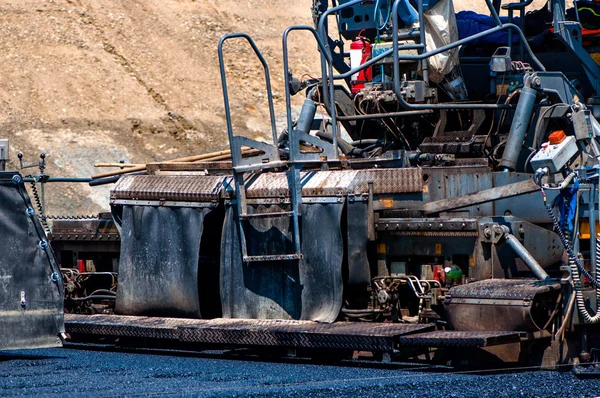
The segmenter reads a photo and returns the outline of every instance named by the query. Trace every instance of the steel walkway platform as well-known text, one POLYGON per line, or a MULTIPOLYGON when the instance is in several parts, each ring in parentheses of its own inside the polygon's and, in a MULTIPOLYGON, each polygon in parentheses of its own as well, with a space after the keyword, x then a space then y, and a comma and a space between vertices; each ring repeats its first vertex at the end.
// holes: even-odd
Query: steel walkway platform
POLYGON ((405 324, 340 322, 331 324, 308 321, 282 320, 219 319, 208 320, 108 315, 83 315, 65 314, 65 324, 66 332, 72 335, 86 335, 159 339, 177 341, 187 343, 214 344, 229 346, 255 346, 332 349, 391 352, 398 346, 398 337, 434 330, 434 324, 405 324))
POLYGON ((505 344, 516 343, 521 341, 520 332, 506 332, 466 331, 433 331, 406 336, 400 336, 398 340, 399 346, 404 347, 432 347, 443 348, 466 347, 486 347, 505 344))
POLYGON ((480 347, 519 342, 521 336, 516 332, 472 332, 436 331, 433 324, 372 323, 352 322, 321 323, 310 321, 283 320, 215 319, 210 320, 109 315, 85 315, 65 314, 65 324, 66 332, 73 336, 92 336, 140 338, 167 340, 178 342, 230 346, 250 347, 254 346, 351 350, 381 352, 393 352, 404 347, 480 347))

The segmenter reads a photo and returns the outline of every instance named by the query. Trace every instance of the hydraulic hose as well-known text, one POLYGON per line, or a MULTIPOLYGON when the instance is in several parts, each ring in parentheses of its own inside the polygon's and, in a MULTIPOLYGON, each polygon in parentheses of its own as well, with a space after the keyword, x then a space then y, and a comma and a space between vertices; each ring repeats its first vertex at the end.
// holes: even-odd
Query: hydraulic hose
MULTIPOLYGON (((569 260, 573 262, 577 270, 583 274, 584 276, 588 278, 594 287, 599 288, 600 286, 600 281, 596 278, 592 277, 592 275, 586 270, 578 259, 571 244, 564 233, 553 210, 551 206, 550 206, 545 203, 546 210, 551 218, 554 225, 556 231, 567 252, 569 260)), ((544 200, 546 199, 544 193, 544 200)), ((598 271, 596 275, 598 278, 598 271)))
MULTIPOLYGON (((548 205, 544 191, 542 190, 544 200, 544 204, 551 218, 557 233, 567 252, 575 294, 575 298, 578 310, 583 317, 586 323, 593 324, 600 322, 600 296, 600 267, 596 264, 595 278, 585 269, 577 257, 570 242, 565 235, 551 206, 548 205), (591 283, 596 289, 597 313, 592 316, 586 307, 582 289, 582 284, 579 272, 589 279, 591 283)), ((600 240, 596 240, 596 263, 600 257, 600 240)))

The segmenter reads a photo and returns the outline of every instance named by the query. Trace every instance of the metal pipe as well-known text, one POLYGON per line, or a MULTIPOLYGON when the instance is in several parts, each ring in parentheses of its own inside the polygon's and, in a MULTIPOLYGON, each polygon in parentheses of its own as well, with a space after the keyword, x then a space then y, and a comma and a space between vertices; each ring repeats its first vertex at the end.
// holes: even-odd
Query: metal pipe
MULTIPOLYGON (((370 59, 356 68, 352 69, 347 72, 337 75, 333 75, 333 80, 338 80, 347 78, 384 59, 389 57, 393 55, 393 51, 392 49, 386 50, 379 55, 370 59)), ((418 44, 416 45, 407 45, 402 47, 403 50, 421 49, 425 46, 418 44)))
POLYGON ((86 183, 92 181, 92 178, 85 178, 65 177, 51 177, 45 182, 49 182, 78 183, 86 183))
MULTIPOLYGON (((427 52, 425 32, 423 0, 418 0, 419 29, 420 43, 424 48, 419 53, 427 52)), ((427 86, 429 86, 428 67, 428 58, 421 60, 421 64, 422 74, 423 80, 427 86)), ((394 68, 396 68, 399 66, 395 63, 394 68)), ((394 30, 397 35, 397 29, 394 30)))
POLYGON ((392 112, 387 113, 383 113, 362 115, 340 116, 336 117, 341 121, 346 121, 372 119, 379 119, 391 117, 396 117, 413 116, 424 115, 433 113, 433 110, 418 110, 416 111, 392 112))
POLYGON ((95 179, 89 182, 89 186, 97 186, 115 183, 119 180, 121 176, 114 176, 110 177, 97 179, 95 179))
MULTIPOLYGON (((520 242, 516 237, 508 232, 507 231, 504 237, 506 242, 513 250, 523 261, 527 265, 534 275, 534 276, 540 280, 545 280, 550 277, 541 266, 527 250, 520 242)), ((509 228, 504 227, 505 231, 509 228)))
POLYGON ((335 118, 337 113, 335 106, 334 91, 333 66, 333 61, 330 52, 329 41, 329 37, 327 33, 327 20, 329 15, 336 13, 341 10, 363 2, 363 0, 352 0, 347 3, 339 5, 335 7, 326 10, 321 16, 318 23, 318 32, 311 30, 317 37, 320 36, 317 40, 321 49, 322 88, 324 101, 322 102, 326 105, 329 101, 329 96, 331 96, 331 102, 334 104, 330 108, 329 112, 332 117, 332 121, 335 141, 334 142, 334 149, 336 158, 338 154, 337 139, 337 122, 335 118), (327 87, 330 87, 330 93, 327 92, 327 87), (327 66, 326 59, 329 61, 329 66, 327 66), (329 81, 331 76, 331 84, 329 81))
POLYGON ((521 92, 511 127, 500 164, 500 166, 506 170, 515 170, 523 142, 531 120, 538 92, 530 87, 527 81, 531 79, 526 79, 525 85, 521 92))
POLYGON ((502 26, 502 23, 498 14, 498 13, 491 0, 485 0, 491 15, 495 22, 498 26, 502 26))
POLYGON ((297 121, 296 128, 299 131, 306 134, 310 133, 313 121, 314 120, 317 108, 317 104, 310 99, 306 99, 301 109, 301 111, 297 121))

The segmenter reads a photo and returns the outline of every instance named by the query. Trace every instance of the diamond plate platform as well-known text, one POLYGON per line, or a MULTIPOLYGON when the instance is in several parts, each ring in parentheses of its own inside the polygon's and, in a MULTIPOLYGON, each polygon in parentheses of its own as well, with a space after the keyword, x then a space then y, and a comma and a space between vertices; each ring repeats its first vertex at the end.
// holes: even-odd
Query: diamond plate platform
POLYGON ((333 349, 391 352, 395 349, 401 336, 432 331, 435 326, 422 324, 363 323, 356 322, 322 323, 308 321, 280 320, 221 319, 206 320, 194 319, 160 318, 110 315, 83 315, 65 314, 65 327, 68 334, 75 335, 79 334, 103 336, 164 339, 190 343, 215 344, 230 346, 262 346, 333 349))
POLYGON ((400 347, 430 347, 445 348, 468 347, 485 347, 520 342, 520 334, 517 332, 503 332, 463 331, 433 331, 412 335, 399 337, 398 342, 400 347))

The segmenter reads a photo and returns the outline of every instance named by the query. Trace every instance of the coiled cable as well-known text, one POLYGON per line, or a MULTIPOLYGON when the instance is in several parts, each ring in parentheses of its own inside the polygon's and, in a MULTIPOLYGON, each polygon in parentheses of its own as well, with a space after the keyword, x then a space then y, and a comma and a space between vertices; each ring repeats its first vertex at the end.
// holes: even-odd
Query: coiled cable
MULTIPOLYGON (((567 252, 569 265, 575 293, 575 298, 579 312, 584 318, 585 322, 591 324, 600 322, 600 310, 593 317, 587 309, 583 295, 580 273, 587 277, 596 290, 597 309, 600 308, 600 269, 596 264, 596 277, 594 278, 583 266, 575 254, 572 244, 567 238, 551 206, 547 204, 547 199, 544 191, 542 187, 542 193, 545 207, 552 220, 556 231, 567 252)), ((600 257, 600 240, 596 240, 596 262, 600 257)))
POLYGON ((555 229, 568 254, 569 261, 572 260, 578 271, 590 280, 591 284, 596 288, 600 288, 600 282, 589 273, 583 266, 575 254, 573 247, 571 243, 567 238, 564 232, 561 227, 559 222, 551 206, 547 204, 547 199, 544 191, 542 188, 542 193, 544 201, 544 205, 553 223, 555 229))

